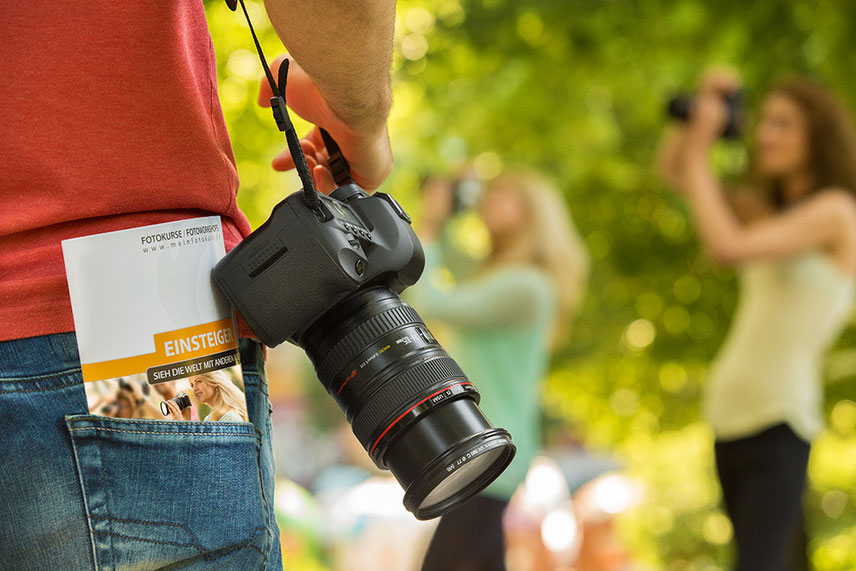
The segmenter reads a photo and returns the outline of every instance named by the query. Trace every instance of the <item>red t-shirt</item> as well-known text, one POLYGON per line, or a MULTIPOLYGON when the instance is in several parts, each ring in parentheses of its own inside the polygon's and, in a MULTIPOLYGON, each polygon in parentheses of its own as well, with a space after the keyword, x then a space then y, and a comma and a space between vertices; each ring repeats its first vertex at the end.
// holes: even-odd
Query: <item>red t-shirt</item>
POLYGON ((61 247, 63 239, 199 216, 221 214, 227 251, 251 231, 247 220, 236 205, 237 171, 218 98, 215 59, 201 0, 157 2, 31 0, 5 4, 0 36, 2 78, 0 91, 0 341, 74 330, 61 247))

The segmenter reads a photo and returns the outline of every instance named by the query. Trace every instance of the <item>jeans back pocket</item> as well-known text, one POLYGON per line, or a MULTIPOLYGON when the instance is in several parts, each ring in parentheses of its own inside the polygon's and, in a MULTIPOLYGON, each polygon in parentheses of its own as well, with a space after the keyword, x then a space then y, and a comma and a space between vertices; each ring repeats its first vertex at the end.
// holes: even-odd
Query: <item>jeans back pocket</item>
POLYGON ((250 423, 146 420, 113 418, 83 414, 65 416, 80 480, 98 569, 265 569, 271 545, 270 498, 266 497, 261 478, 261 440, 259 431, 250 423))

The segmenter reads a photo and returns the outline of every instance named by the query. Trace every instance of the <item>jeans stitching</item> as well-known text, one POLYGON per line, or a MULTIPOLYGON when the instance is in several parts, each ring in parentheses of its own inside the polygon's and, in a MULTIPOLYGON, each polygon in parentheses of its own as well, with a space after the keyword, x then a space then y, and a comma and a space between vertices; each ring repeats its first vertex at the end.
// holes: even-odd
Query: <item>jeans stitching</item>
POLYGON ((263 527, 256 527, 245 541, 238 544, 234 544, 215 549, 205 551, 189 558, 177 562, 171 563, 158 569, 164 571, 170 569, 177 569, 177 565, 183 566, 187 563, 199 559, 212 560, 217 559, 235 551, 246 547, 254 550, 260 553, 264 558, 266 567, 267 561, 267 556, 256 546, 250 544, 258 531, 264 529, 263 527), (216 556, 212 556, 216 553, 216 556))
POLYGON ((0 383, 7 382, 22 382, 44 380, 80 373, 83 370, 79 367, 69 369, 54 373, 48 373, 34 376, 16 377, 0 377, 0 383))
MULTIPOLYGON (((88 526, 92 560, 95 571, 99 569, 97 550, 95 543, 95 532, 92 525, 91 516, 88 499, 86 492, 83 473, 75 439, 69 433, 69 440, 70 440, 76 468, 78 472, 78 480, 80 487, 81 497, 84 505, 84 509, 87 516, 87 526, 88 526)), ((65 427, 70 428, 67 421, 65 427)))
MULTIPOLYGON (((193 543, 183 543, 164 540, 159 540, 140 537, 123 534, 110 531, 108 534, 112 537, 135 540, 150 543, 165 545, 170 545, 180 547, 192 547, 199 551, 201 555, 206 550, 197 544, 193 543)), ((113 551, 111 546, 111 560, 113 551)), ((115 562, 112 563, 115 569, 115 562)))
MULTIPOLYGON (((143 425, 178 426, 187 426, 189 422, 196 423, 203 421, 179 421, 151 419, 147 418, 121 418, 119 422, 132 424, 143 425)), ((73 421, 77 423, 93 420, 109 420, 116 421, 116 418, 90 413, 88 414, 81 414, 69 415, 74 417, 73 421)), ((252 425, 250 421, 209 421, 208 424, 227 425, 244 425, 242 426, 252 425)))
POLYGON ((209 550, 205 553, 199 555, 207 560, 213 560, 206 555, 217 553, 217 556, 212 559, 216 559, 242 548, 247 547, 255 550, 263 556, 265 565, 267 565, 267 555, 261 552, 261 551, 257 546, 250 544, 258 531, 263 530, 267 531, 265 527, 257 526, 252 532, 250 536, 244 542, 234 544, 211 550, 209 550))
MULTIPOLYGON (((263 441, 261 429, 254 426, 260 437, 260 447, 257 456, 257 460, 260 490, 264 506, 265 531, 268 538, 268 548, 266 554, 259 551, 264 559, 264 568, 267 568, 270 553, 273 548, 274 534, 271 529, 272 525, 272 516, 273 506, 266 489, 264 472, 262 464, 262 457, 265 452, 265 445, 263 441)), ((250 386, 257 392, 265 395, 264 402, 269 406, 269 400, 268 393, 261 389, 262 384, 268 386, 266 382, 262 383, 263 379, 262 373, 258 371, 251 375, 245 375, 244 381, 245 387, 250 386)), ((261 419, 263 426, 266 419, 269 423, 269 416, 264 416, 268 413, 267 409, 262 411, 256 411, 258 419, 261 419)), ((250 402, 249 393, 245 391, 247 398, 248 407, 250 402)))
POLYGON ((133 434, 151 434, 194 437, 193 436, 205 437, 203 436, 237 436, 254 438, 257 442, 261 442, 257 434, 250 434, 238 432, 202 432, 198 433, 176 432, 144 431, 136 431, 95 426, 85 426, 83 427, 69 427, 69 431, 94 430, 99 430, 133 434))
MULTIPOLYGON (((105 508, 108 515, 110 512, 110 503, 108 490, 109 486, 105 477, 104 466, 100 442, 96 442, 95 446, 98 453, 98 459, 99 471, 101 475, 101 482, 105 499, 105 508)), ((109 537, 111 537, 109 548, 111 564, 112 569, 116 568, 112 544, 112 533, 113 535, 112 521, 108 520, 109 537)), ((68 430, 72 430, 70 426, 68 430)))
POLYGON ((268 557, 266 553, 262 552, 262 550, 255 545, 249 544, 246 547, 250 549, 254 550, 260 554, 263 558, 263 563, 266 568, 268 561, 268 557))
POLYGON ((247 380, 247 377, 254 377, 260 378, 260 375, 257 373, 254 375, 247 374, 245 371, 244 385, 246 386, 249 385, 259 390, 259 392, 269 397, 268 383, 260 380, 256 382, 247 380))
POLYGON ((199 547, 200 550, 204 550, 195 534, 192 531, 186 524, 173 522, 164 522, 141 520, 120 518, 110 515, 91 515, 90 517, 101 519, 107 519, 123 523, 132 523, 157 526, 167 526, 180 528, 187 532, 190 537, 192 538, 194 546, 199 547))
MULTIPOLYGON (((260 490, 264 504, 265 531, 268 537, 268 541, 269 545, 268 549, 268 554, 272 547, 273 538, 273 534, 270 529, 271 525, 271 521, 270 512, 272 508, 269 501, 265 488, 264 476, 262 466, 262 461, 263 447, 260 447, 257 456, 257 460, 260 490)), ((268 559, 268 555, 267 553, 263 553, 265 569, 267 567, 268 559)))
POLYGON ((76 382, 72 382, 67 384, 37 389, 22 389, 4 390, 0 390, 0 394, 13 394, 20 393, 41 392, 55 390, 59 390, 74 386, 82 383, 76 382))

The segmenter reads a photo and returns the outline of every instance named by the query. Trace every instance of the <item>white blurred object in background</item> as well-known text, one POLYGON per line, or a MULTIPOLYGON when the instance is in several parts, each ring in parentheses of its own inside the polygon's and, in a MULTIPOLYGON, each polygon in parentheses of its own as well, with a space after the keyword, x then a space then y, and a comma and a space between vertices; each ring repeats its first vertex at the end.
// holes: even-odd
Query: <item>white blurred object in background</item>
POLYGON ((404 492, 394 477, 374 476, 334 498, 329 496, 324 502, 326 509, 327 539, 333 550, 332 558, 334 571, 411 571, 419 568, 426 549, 438 520, 418 521, 402 504, 404 492))
POLYGON ((641 488, 628 478, 617 472, 591 474, 590 479, 579 482, 579 488, 571 492, 567 484, 568 476, 555 461, 540 455, 533 462, 524 481, 515 493, 504 516, 506 539, 506 560, 509 571, 542 571, 572 569, 576 571, 623 571, 630 568, 629 555, 617 536, 614 523, 615 517, 637 503, 641 495, 641 488))

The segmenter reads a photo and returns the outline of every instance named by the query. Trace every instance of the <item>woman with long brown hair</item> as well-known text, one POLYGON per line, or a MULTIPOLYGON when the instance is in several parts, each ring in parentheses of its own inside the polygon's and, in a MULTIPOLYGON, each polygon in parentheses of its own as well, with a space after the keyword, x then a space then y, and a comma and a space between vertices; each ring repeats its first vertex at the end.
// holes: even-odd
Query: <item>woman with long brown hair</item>
POLYGON ((730 331, 708 374, 703 413, 716 431, 715 458, 726 509, 732 521, 737 549, 737 570, 784 570, 789 546, 801 516, 801 502, 811 441, 823 427, 820 365, 823 354, 844 327, 853 304, 856 257, 856 136, 850 112, 829 91, 806 79, 792 79, 776 85, 763 99, 755 134, 747 186, 737 194, 731 206, 709 163, 709 152, 727 124, 728 109, 722 97, 740 88, 735 74, 720 71, 706 74, 688 122, 670 130, 661 149, 661 165, 665 178, 686 196, 701 243, 718 263, 739 266, 739 303, 730 331))
POLYGON ((546 372, 551 349, 565 332, 582 299, 589 259, 558 190, 542 176, 528 170, 509 171, 488 182, 477 209, 492 242, 488 258, 471 266, 471 270, 453 289, 442 289, 432 284, 434 270, 444 264, 444 249, 436 244, 451 213, 452 197, 450 185, 442 180, 432 180, 424 189, 424 206, 419 233, 426 250, 426 276, 414 289, 414 306, 424 317, 446 323, 453 335, 451 346, 455 358, 480 390, 482 411, 497 425, 510 430, 517 448, 516 457, 503 474, 480 495, 441 519, 423 563, 424 571, 492 571, 504 569, 504 542, 501 516, 511 496, 523 479, 540 445, 540 381, 546 372))

